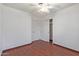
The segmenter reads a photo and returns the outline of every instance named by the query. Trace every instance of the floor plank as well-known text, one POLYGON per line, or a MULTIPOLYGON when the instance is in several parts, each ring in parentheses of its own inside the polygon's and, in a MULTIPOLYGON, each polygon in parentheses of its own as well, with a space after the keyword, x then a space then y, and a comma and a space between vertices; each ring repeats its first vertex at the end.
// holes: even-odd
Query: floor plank
POLYGON ((26 45, 22 47, 17 48, 3 52, 2 55, 3 56, 79 56, 79 53, 66 49, 56 45, 51 44, 47 42, 40 40, 36 40, 38 41, 35 41, 31 44, 30 45, 26 45))

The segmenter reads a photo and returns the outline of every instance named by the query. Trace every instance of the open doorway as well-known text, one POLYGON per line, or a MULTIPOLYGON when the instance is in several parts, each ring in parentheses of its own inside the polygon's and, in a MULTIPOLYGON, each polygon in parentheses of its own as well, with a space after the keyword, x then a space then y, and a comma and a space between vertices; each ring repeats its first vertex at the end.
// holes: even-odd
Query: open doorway
POLYGON ((53 19, 49 19, 49 43, 53 43, 53 36, 52 38, 53 34, 53 19))

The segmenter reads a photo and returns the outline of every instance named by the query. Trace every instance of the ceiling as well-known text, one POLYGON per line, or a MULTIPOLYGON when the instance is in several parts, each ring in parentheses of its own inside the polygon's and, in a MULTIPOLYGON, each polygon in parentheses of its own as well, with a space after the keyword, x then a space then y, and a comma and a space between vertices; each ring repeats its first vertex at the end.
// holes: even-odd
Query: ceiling
POLYGON ((25 11, 25 12, 28 11, 30 13, 36 16, 36 17, 46 17, 47 16, 49 17, 51 15, 51 13, 54 14, 56 12, 62 9, 65 8, 69 7, 70 6, 74 5, 75 3, 52 3, 51 5, 52 5, 53 8, 52 9, 50 9, 50 13, 42 13, 42 12, 38 12, 38 8, 34 6, 34 3, 3 3, 3 5, 5 5, 10 7, 25 11), (49 15, 49 16, 48 16, 49 15))

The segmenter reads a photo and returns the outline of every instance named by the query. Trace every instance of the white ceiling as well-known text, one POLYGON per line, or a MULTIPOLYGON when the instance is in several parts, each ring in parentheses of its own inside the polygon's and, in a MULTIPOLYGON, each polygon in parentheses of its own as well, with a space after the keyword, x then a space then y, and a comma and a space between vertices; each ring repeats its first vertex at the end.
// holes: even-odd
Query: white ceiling
POLYGON ((25 11, 27 11, 36 16, 37 17, 45 17, 51 14, 52 13, 53 14, 58 11, 64 8, 66 8, 72 5, 74 5, 74 3, 53 3, 51 4, 53 8, 51 10, 50 8, 50 13, 41 13, 43 12, 39 13, 38 10, 38 8, 34 6, 34 3, 4 3, 2 4, 13 8, 14 8, 25 11))

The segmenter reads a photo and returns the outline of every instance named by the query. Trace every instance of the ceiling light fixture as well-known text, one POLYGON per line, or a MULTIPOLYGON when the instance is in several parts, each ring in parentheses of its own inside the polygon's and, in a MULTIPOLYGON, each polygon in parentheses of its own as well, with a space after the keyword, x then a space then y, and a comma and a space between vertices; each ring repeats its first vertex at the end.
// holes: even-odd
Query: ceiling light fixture
POLYGON ((49 12, 49 9, 53 8, 51 7, 53 6, 47 3, 39 3, 36 5, 39 9, 39 12, 49 12))

